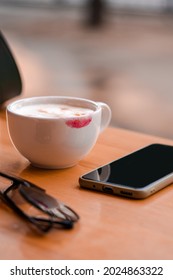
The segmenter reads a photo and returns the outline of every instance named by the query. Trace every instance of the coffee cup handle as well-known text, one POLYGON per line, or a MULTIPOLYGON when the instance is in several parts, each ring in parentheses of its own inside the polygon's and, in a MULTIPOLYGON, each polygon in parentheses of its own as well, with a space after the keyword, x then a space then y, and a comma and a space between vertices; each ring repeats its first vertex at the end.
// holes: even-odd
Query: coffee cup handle
POLYGON ((112 115, 110 107, 105 103, 101 102, 97 102, 97 103, 101 108, 102 109, 101 120, 100 132, 101 132, 109 125, 111 118, 112 115))

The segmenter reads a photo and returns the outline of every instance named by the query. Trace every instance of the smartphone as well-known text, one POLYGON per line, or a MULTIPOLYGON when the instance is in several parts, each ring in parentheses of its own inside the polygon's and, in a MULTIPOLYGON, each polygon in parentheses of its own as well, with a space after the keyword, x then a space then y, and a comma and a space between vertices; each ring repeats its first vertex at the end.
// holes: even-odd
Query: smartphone
POLYGON ((98 168, 80 177, 79 180, 80 187, 112 194, 117 195, 138 199, 142 199, 147 197, 167 186, 173 182, 173 146, 166 145, 160 144, 152 144, 134 152, 123 157, 98 168))

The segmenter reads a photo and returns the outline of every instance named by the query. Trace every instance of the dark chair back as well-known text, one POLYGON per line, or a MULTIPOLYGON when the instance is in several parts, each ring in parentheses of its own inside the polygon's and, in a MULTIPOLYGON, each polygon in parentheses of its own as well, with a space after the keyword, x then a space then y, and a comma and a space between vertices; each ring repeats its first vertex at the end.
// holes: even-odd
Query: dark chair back
POLYGON ((0 32, 0 104, 1 104, 10 99, 20 94, 21 94, 22 88, 22 83, 20 74, 14 58, 6 40, 5 39, 1 31, 0 32))

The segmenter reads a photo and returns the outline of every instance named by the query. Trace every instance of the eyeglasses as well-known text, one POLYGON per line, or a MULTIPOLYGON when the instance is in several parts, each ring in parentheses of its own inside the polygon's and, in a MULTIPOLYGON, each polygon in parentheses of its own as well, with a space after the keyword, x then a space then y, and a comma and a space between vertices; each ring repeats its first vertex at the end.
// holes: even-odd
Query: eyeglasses
POLYGON ((36 229, 43 233, 48 232, 52 227, 58 228, 71 229, 73 225, 79 218, 78 214, 68 206, 51 196, 47 194, 45 190, 25 180, 5 174, 0 171, 0 197, 5 204, 9 207, 17 214, 31 225, 36 229))

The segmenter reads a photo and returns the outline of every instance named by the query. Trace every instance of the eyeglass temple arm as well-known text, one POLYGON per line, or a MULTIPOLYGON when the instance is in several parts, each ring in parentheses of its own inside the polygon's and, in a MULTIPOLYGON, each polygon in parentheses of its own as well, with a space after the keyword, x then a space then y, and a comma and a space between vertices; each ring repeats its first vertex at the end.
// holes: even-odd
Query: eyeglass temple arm
POLYGON ((37 185, 34 184, 18 177, 6 174, 7 173, 0 172, 0 176, 4 177, 13 181, 13 184, 9 187, 13 187, 13 186, 18 184, 21 183, 22 183, 26 186, 33 186, 39 190, 45 192, 45 189, 42 188, 37 186, 37 185))

